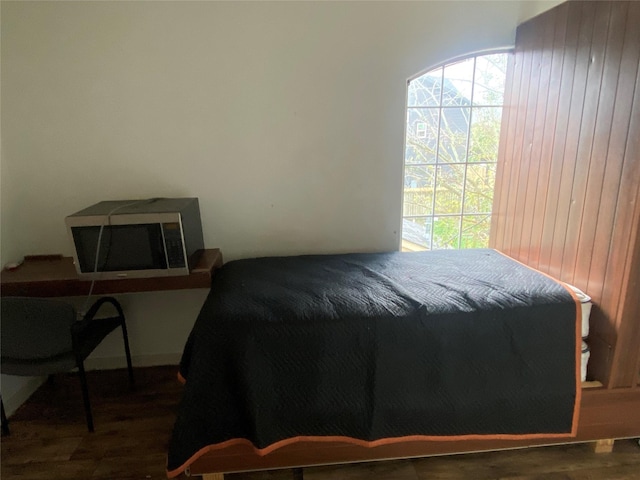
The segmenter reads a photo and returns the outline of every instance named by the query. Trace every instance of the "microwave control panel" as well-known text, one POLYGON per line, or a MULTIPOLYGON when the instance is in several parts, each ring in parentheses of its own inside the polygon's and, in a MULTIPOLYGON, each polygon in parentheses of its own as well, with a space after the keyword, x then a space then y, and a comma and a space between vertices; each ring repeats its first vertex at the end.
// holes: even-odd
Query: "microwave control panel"
POLYGON ((168 264, 168 268, 182 268, 186 267, 186 262, 180 224, 176 222, 164 223, 162 224, 167 257, 168 264))

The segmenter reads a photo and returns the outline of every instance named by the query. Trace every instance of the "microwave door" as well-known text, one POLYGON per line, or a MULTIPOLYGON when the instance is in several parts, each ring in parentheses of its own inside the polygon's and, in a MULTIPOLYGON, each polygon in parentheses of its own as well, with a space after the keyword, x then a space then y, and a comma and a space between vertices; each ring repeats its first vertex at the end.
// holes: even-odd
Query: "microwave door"
POLYGON ((121 277, 134 276, 155 276, 158 271, 165 272, 167 268, 161 225, 156 223, 149 224, 117 225, 72 227, 72 233, 79 262, 80 272, 89 274, 104 272, 111 272, 121 277))

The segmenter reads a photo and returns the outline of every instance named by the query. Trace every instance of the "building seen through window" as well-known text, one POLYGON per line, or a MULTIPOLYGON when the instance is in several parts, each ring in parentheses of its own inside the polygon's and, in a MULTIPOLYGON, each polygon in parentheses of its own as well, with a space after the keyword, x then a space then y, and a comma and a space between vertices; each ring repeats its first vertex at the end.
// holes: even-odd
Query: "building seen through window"
POLYGON ((507 52, 477 56, 436 68, 410 81, 408 87, 406 138, 404 169, 402 250, 431 250, 487 247, 488 243, 505 80, 507 52))

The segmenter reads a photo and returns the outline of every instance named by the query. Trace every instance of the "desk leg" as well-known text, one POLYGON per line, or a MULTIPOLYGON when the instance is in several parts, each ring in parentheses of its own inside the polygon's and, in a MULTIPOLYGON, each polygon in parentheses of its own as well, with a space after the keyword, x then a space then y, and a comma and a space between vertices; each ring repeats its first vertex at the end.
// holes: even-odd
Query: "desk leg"
POLYGON ((2 435, 5 436, 10 434, 9 427, 9 423, 5 412, 4 405, 0 397, 1 419, 1 427, 2 435))

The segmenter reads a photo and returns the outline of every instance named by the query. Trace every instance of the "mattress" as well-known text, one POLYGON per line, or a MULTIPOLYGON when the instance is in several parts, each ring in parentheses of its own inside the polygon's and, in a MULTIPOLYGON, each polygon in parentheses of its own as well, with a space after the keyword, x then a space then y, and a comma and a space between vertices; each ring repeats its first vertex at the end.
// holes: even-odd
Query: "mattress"
POLYGON ((407 440, 482 438, 527 438, 575 435, 577 417, 581 323, 576 300, 565 285, 492 249, 477 250, 270 257, 227 262, 215 275, 210 292, 190 334, 182 356, 179 373, 186 383, 168 450, 168 476, 176 476, 204 452, 236 443, 247 443, 261 456, 298 440, 340 440, 368 446, 407 440))

